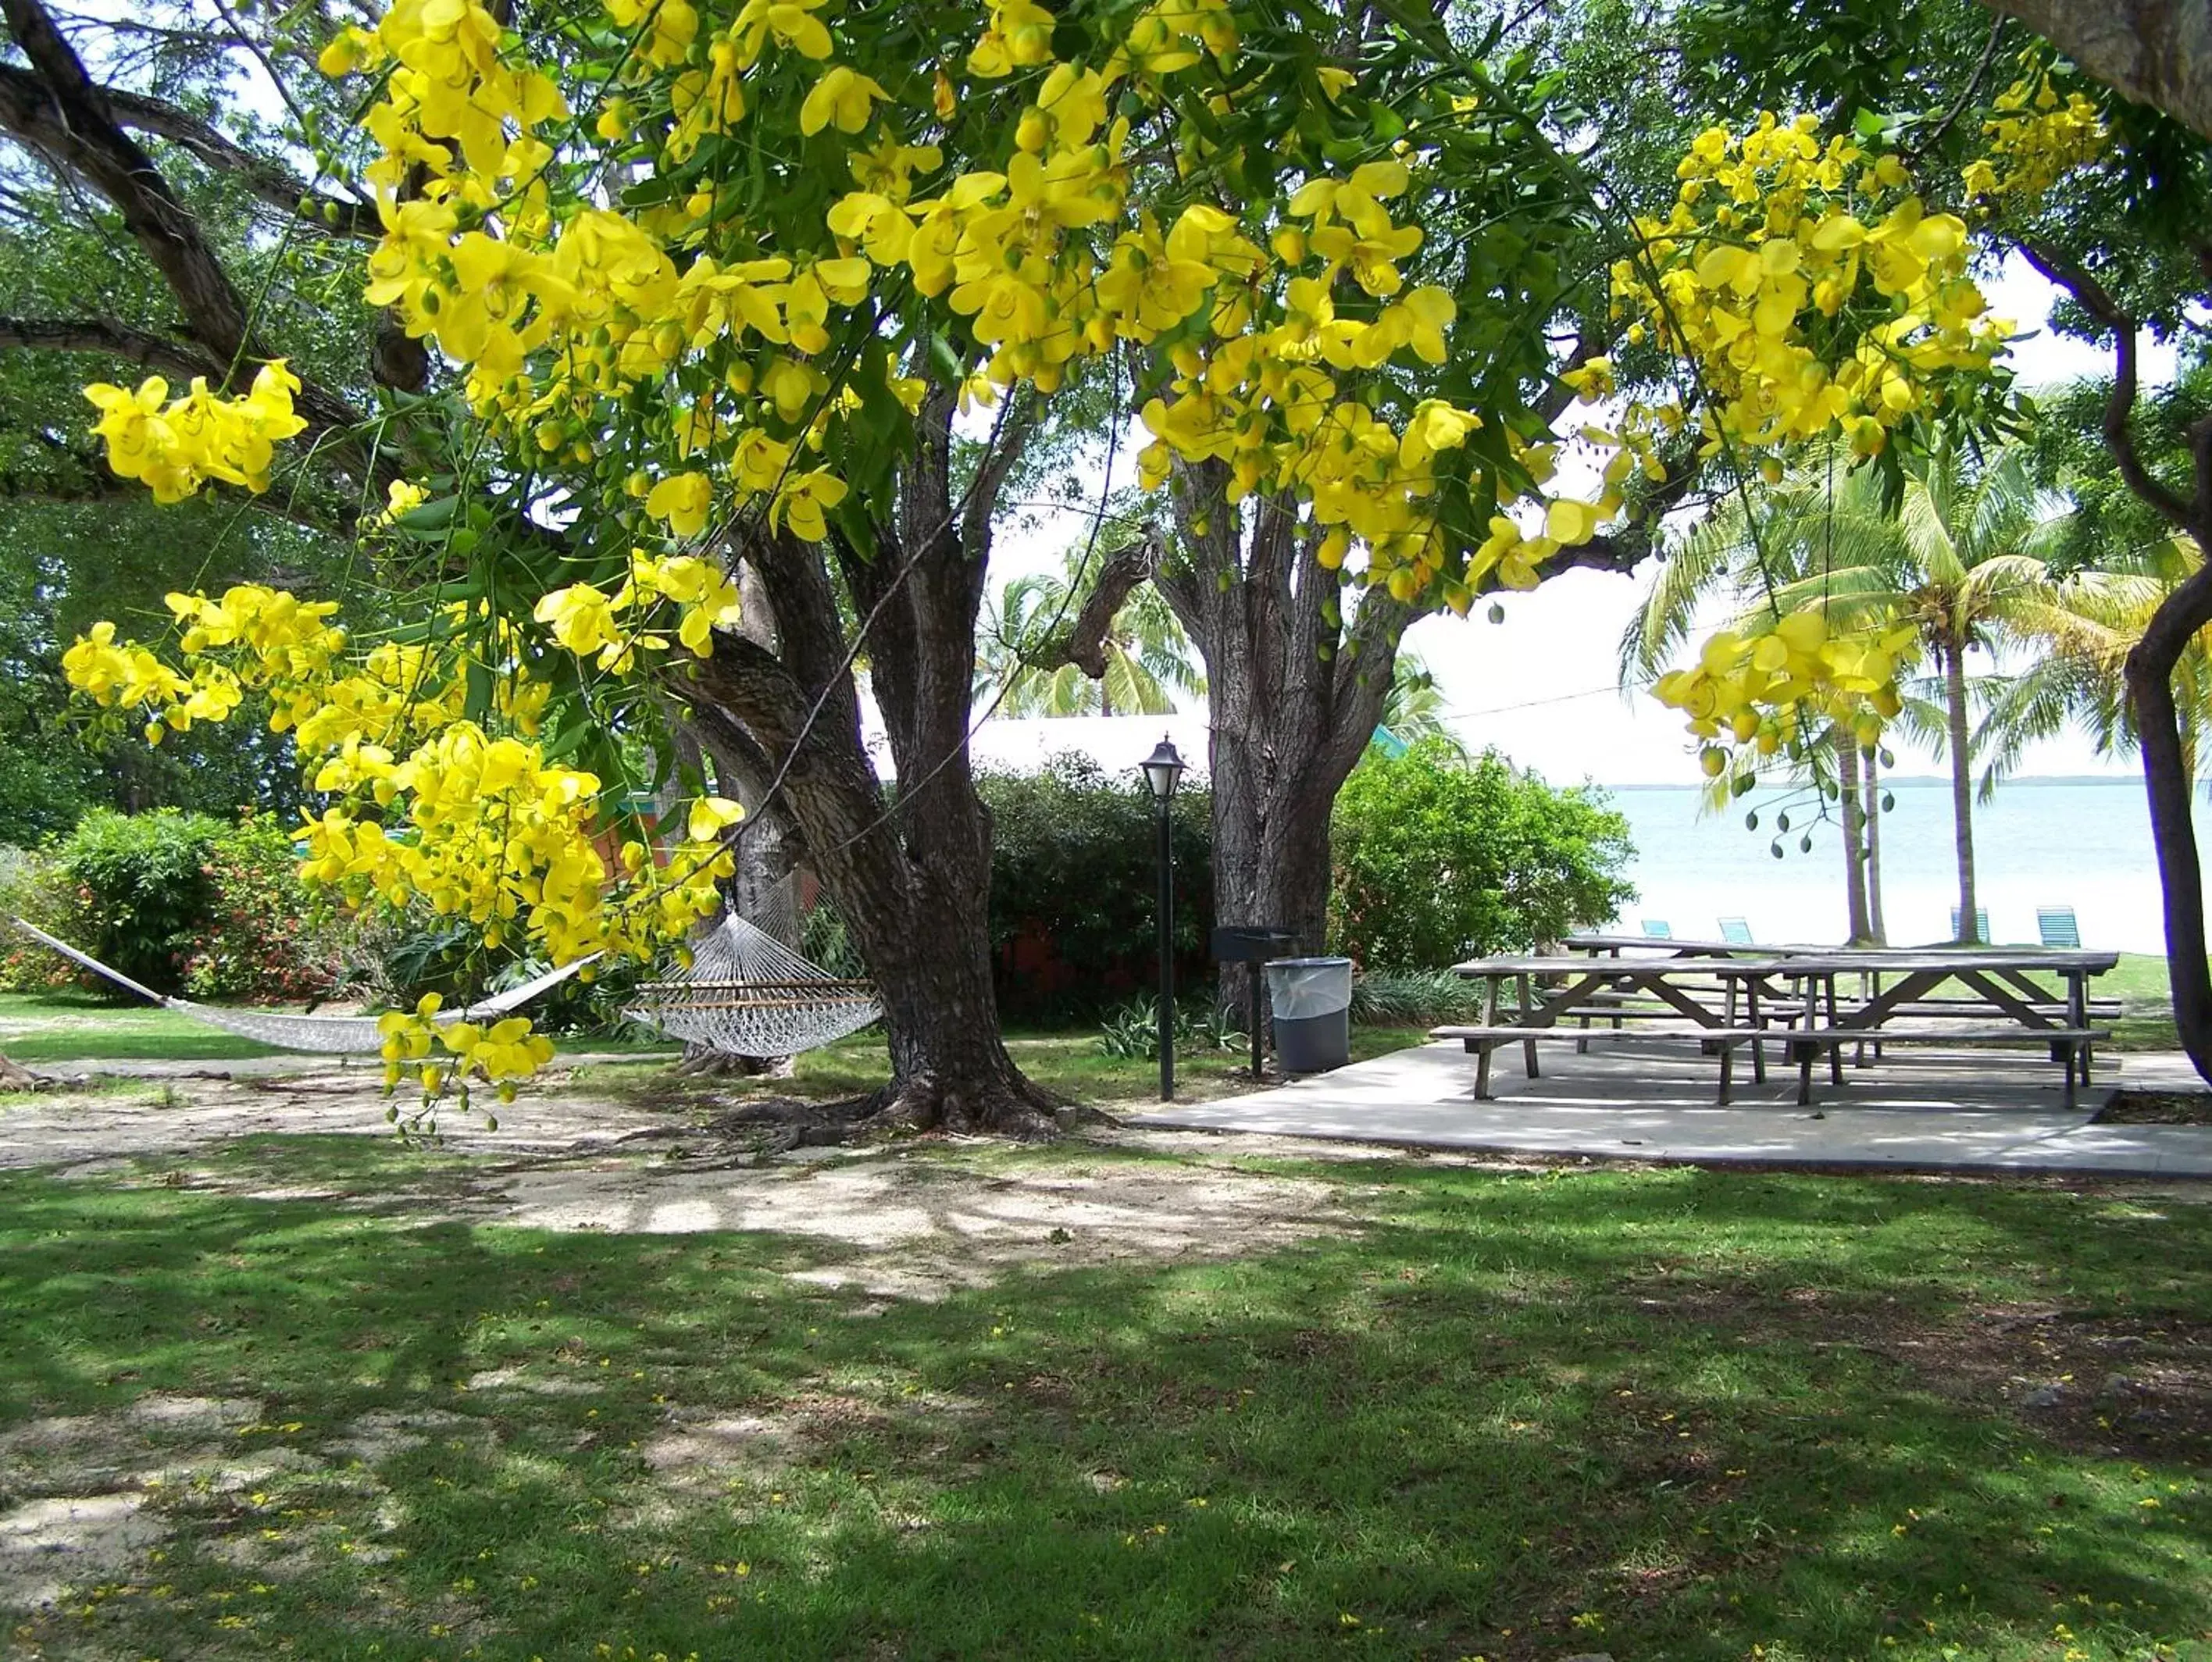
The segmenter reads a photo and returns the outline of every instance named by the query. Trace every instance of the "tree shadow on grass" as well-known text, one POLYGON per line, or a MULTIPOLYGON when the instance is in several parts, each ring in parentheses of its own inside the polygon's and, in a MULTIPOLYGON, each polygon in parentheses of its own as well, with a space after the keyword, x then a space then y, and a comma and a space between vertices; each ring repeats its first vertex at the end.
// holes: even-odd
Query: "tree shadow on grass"
POLYGON ((2185 1463, 2118 1460, 2047 1436, 2002 1398, 1954 1388, 1905 1344, 1990 1306, 2036 1302, 2202 1322, 2212 1281, 2202 1208, 1991 1187, 1679 1173, 1516 1176, 1399 1166, 1358 1172, 1381 1186, 1364 1229, 1226 1264, 1033 1271, 933 1303, 890 1303, 788 1279, 840 1250, 789 1235, 561 1235, 200 1195, 0 1181, 0 1304, 17 1336, 0 1354, 0 1416, 111 1410, 143 1392, 253 1396, 276 1442, 315 1456, 264 1505, 181 1512, 173 1598, 108 1600, 100 1632, 143 1647, 184 1635, 208 1655, 259 1655, 255 1633, 215 1629, 244 1563, 274 1560, 257 1621, 318 1658, 385 1652, 588 1657, 597 1644, 716 1657, 1229 1656, 1555 1657, 1588 1649, 1651 1657, 2050 1656, 2057 1627, 2089 1658, 2134 1656, 2212 1627, 2203 1494, 2185 1463), (674 1466, 656 1461, 673 1428, 719 1454, 674 1466), (403 1434, 364 1453, 328 1455, 368 1421, 403 1434))

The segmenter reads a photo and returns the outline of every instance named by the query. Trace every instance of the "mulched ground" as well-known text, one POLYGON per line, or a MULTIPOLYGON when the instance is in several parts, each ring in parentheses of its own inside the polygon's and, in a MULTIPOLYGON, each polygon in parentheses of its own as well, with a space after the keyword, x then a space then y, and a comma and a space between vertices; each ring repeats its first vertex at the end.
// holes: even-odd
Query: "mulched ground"
POLYGON ((2124 1089, 2117 1092, 2109 1105, 2095 1117, 2094 1123, 2124 1125, 2212 1125, 2212 1092, 2200 1091, 2189 1092, 2124 1089))

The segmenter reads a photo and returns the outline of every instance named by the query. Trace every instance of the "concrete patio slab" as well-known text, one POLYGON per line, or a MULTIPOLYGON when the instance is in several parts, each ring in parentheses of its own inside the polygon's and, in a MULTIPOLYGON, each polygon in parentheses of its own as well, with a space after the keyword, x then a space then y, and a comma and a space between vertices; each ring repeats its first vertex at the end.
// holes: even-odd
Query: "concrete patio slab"
POLYGON ((2212 1126, 2093 1125, 2117 1083, 2185 1089, 2196 1082, 2182 1058, 2100 1056, 2098 1083, 2068 1108, 2058 1069, 2033 1054, 1892 1052, 1869 1067, 1845 1067, 1845 1084, 1835 1087, 1820 1069, 1813 1107, 1796 1106, 1795 1069, 1771 1065, 1765 1085, 1742 1081, 1730 1106, 1713 1102, 1717 1064, 1695 1055, 1679 1040, 1595 1047, 1586 1056, 1554 1045, 1540 1052, 1540 1078, 1522 1078, 1518 1052, 1501 1051, 1492 1074, 1496 1101, 1474 1100, 1474 1059, 1451 1040, 1419 1046, 1255 1095, 1186 1107, 1166 1106, 1133 1118, 1139 1125, 1279 1134, 1488 1152, 1706 1163, 2212 1177, 2212 1126))

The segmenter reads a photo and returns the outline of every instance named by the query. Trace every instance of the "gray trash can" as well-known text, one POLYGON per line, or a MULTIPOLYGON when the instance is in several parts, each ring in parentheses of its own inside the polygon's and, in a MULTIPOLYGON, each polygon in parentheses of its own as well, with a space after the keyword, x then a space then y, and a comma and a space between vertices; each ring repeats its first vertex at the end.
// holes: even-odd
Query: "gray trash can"
POLYGON ((1349 1062, 1349 1016, 1352 977, 1352 961, 1341 957, 1310 957, 1270 960, 1265 965, 1273 1015, 1273 1032, 1279 1065, 1285 1074, 1318 1072, 1342 1066, 1349 1062))

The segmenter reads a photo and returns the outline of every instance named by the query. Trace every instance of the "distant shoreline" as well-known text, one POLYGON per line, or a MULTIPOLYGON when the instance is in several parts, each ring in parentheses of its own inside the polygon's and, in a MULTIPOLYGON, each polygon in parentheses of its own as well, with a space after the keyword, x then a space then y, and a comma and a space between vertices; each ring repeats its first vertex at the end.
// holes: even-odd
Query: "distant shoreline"
MULTIPOLYGON (((2003 780, 1997 788, 2002 792, 2042 787, 2124 787, 2141 791, 2143 781, 2137 774, 2085 775, 2022 776, 2003 780)), ((1596 781, 1597 788, 1611 792, 1700 792, 1705 788, 1702 784, 1654 782, 1617 784, 1596 781)), ((1881 779, 1883 788, 1950 788, 1950 779, 1940 775, 1884 773, 1881 779)), ((1978 777, 1975 785, 1978 806, 1980 783, 1978 777)), ((1774 789, 1787 789, 1778 782, 1774 789)), ((1761 792, 1770 788, 1762 784, 1761 792)))

